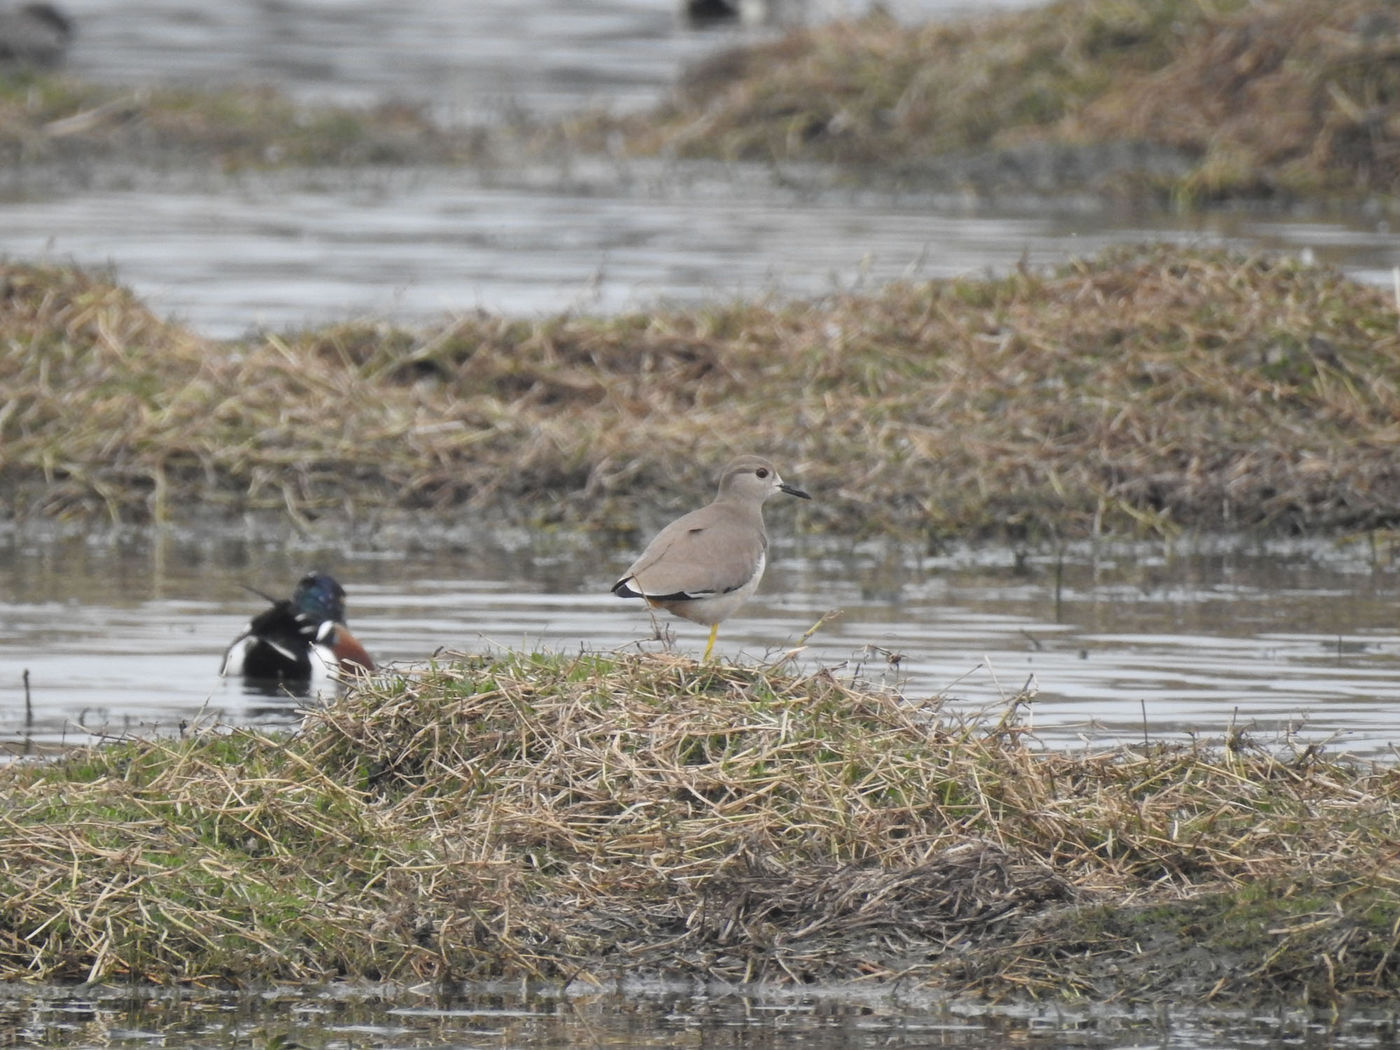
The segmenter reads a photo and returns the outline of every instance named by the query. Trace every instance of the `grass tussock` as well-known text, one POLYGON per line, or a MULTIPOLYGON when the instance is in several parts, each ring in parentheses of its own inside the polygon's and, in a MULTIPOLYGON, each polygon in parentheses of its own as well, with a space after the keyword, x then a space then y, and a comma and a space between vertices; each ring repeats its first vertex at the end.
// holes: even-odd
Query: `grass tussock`
POLYGON ((1226 748, 1164 746, 1097 756, 1040 752, 1016 725, 1017 696, 1003 712, 970 723, 940 717, 937 702, 870 693, 820 673, 806 677, 663 658, 509 656, 466 660, 362 684, 286 739, 243 730, 77 751, 56 762, 0 768, 0 979, 100 979, 209 983, 351 976, 413 981, 494 976, 602 980, 624 973, 805 983, 836 978, 914 981, 983 994, 1144 999, 1183 993, 1227 1002, 1263 997, 1329 1003, 1395 994, 1400 900, 1391 865, 1400 777, 1327 762, 1309 751, 1276 757, 1236 736, 1226 748))
POLYGON ((968 22, 907 27, 884 15, 809 30, 770 44, 724 54, 692 71, 670 106, 620 123, 633 149, 754 160, 830 161, 933 176, 948 159, 1006 151, 1004 166, 983 161, 946 168, 945 176, 977 185, 1062 190, 1081 182, 1155 187, 1182 202, 1285 193, 1396 194, 1400 189, 1400 125, 1395 116, 1400 90, 1400 18, 1384 0, 1295 0, 1289 3, 1067 0, 1027 10, 968 22), (1091 149, 1088 162, 1046 145, 1093 147, 1108 143, 1144 145, 1126 154, 1091 149))
POLYGON ((126 291, 93 274, 17 264, 0 267, 0 496, 10 517, 176 520, 203 512, 277 511, 298 520, 467 507, 478 517, 592 528, 634 528, 639 494, 660 484, 681 494, 708 491, 716 466, 735 451, 763 450, 816 495, 802 527, 846 534, 1046 536, 1232 527, 1291 533, 1392 525, 1399 502, 1400 327, 1391 297, 1316 266, 1162 247, 1114 252, 1049 273, 911 284, 811 303, 718 306, 689 312, 515 322, 475 313, 420 332, 362 323, 219 344, 157 319, 126 291))

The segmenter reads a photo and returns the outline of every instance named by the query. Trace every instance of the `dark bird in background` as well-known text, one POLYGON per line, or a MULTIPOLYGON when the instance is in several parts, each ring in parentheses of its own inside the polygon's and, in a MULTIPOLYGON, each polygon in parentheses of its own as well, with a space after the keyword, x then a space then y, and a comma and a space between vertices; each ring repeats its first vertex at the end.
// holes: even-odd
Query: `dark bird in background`
POLYGON ((271 606, 255 617, 225 652, 221 675, 240 676, 249 681, 274 682, 308 686, 314 682, 375 670, 374 661, 346 626, 344 588, 330 575, 312 571, 301 578, 290 599, 274 599, 257 591, 271 606))
POLYGON ((692 26, 704 26, 738 20, 740 12, 737 0, 687 0, 683 0, 682 7, 684 16, 692 26))
POLYGON ((14 7, 6 6, 0 7, 0 66, 54 67, 62 62, 76 32, 74 24, 70 18, 52 4, 44 2, 31 2, 14 7))

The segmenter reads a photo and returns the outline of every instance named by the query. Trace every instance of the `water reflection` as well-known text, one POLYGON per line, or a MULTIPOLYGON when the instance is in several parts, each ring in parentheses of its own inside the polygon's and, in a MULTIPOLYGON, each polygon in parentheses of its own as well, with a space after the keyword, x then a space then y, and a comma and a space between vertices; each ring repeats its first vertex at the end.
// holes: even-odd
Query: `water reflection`
POLYGON ((743 994, 731 990, 636 988, 613 991, 429 990, 347 987, 227 995, 167 993, 149 989, 51 991, 0 988, 0 1044, 29 1046, 184 1047, 409 1047, 628 1048, 688 1046, 753 1050, 871 1050, 878 1048, 950 1047, 970 1048, 1171 1046, 1189 1050, 1200 1048, 1375 1046, 1394 1021, 1364 1017, 1315 1019, 1285 1010, 1265 1016, 1233 1015, 1181 1016, 1179 1012, 1039 1007, 1005 1010, 942 1001, 913 992, 853 988, 743 994))
MULTIPOLYGON (((1328 742, 1332 749, 1389 760, 1400 680, 1400 642, 1395 633, 1395 569, 1388 550, 1318 544, 1221 544, 1174 551, 1158 546, 1110 545, 1027 554, 998 548, 968 549, 937 556, 884 544, 852 550, 780 543, 758 596, 721 628, 715 652, 727 660, 766 661, 782 658, 826 612, 842 610, 810 639, 796 666, 831 668, 955 713, 995 711, 1026 686, 1038 692, 1025 717, 1045 746, 1071 747, 1222 734, 1232 725, 1249 729, 1262 742, 1328 742)), ((281 592, 313 565, 336 574, 349 592, 348 618, 355 633, 380 663, 418 666, 437 652, 524 648, 564 652, 649 650, 659 647, 647 612, 606 592, 629 553, 599 554, 582 537, 500 535, 445 552, 271 545, 194 535, 109 541, 29 541, 13 536, 0 551, 0 665, 9 702, 0 708, 0 738, 42 744, 90 740, 94 733, 171 733, 198 719, 285 726, 296 720, 297 699, 259 694, 217 677, 220 655, 256 610, 243 585, 281 592), (29 670, 35 722, 25 726, 20 674, 29 670)), ((655 621, 679 651, 699 655, 706 629, 662 616, 655 621)))

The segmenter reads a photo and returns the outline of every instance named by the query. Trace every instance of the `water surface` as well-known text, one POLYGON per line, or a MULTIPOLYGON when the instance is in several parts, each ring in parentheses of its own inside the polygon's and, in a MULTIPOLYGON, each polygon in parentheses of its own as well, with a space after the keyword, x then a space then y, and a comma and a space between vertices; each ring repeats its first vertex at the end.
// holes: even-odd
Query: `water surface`
MULTIPOLYGON (((1391 761, 1400 681, 1396 570, 1387 551, 1319 544, 1204 543, 1191 550, 1118 543, 1028 554, 997 547, 964 549, 934 556, 892 544, 839 549, 779 539, 760 593, 720 629, 717 657, 750 663, 773 662, 796 648, 798 670, 826 668, 876 687, 897 689, 917 705, 952 717, 996 713, 1027 688, 1036 700, 1019 714, 1043 747, 1075 748, 1220 737, 1233 727, 1248 729, 1259 743, 1284 748, 1323 743, 1329 750, 1391 761), (834 610, 840 613, 803 645, 803 632, 834 610)), ((197 722, 292 726, 304 700, 252 691, 217 676, 222 651, 263 603, 245 587, 285 595, 302 571, 315 566, 336 574, 350 591, 350 625, 380 663, 420 666, 436 653, 534 649, 565 653, 651 651, 665 646, 699 657, 707 631, 607 593, 631 553, 593 550, 586 538, 498 534, 446 551, 251 544, 237 537, 166 536, 160 539, 35 541, 14 537, 0 551, 0 679, 0 737, 13 749, 127 734, 172 733, 197 722), (33 722, 25 724, 21 675, 28 669, 33 722)), ((775 514, 769 530, 791 534, 792 518, 775 514)))
POLYGON ((910 1050, 933 1047, 997 1050, 1006 1047, 1171 1047, 1187 1050, 1230 1050, 1265 1047, 1336 1048, 1384 1045, 1389 1021, 1362 1017, 1328 1021, 1293 1013, 1189 1015, 1184 1012, 1051 1008, 999 1010, 858 988, 763 994, 722 989, 574 990, 570 993, 464 990, 333 988, 223 996, 149 991, 0 989, 0 1038, 8 1045, 84 1047, 248 1048, 279 1039, 299 1047, 444 1047, 546 1050, 585 1047, 636 1048, 681 1046, 757 1050, 910 1050))
POLYGON ((166 179, 159 185, 71 192, 60 197, 0 203, 0 255, 114 267, 157 310, 218 338, 354 318, 426 325, 475 309, 530 317, 572 312, 607 313, 665 305, 873 289, 892 280, 942 278, 1065 262, 1115 244, 1152 241, 1304 251, 1342 266, 1361 280, 1386 283, 1400 260, 1400 239, 1357 224, 1236 216, 1176 221, 1037 206, 971 208, 911 193, 814 192, 775 183, 763 172, 698 165, 576 163, 560 170, 481 174, 452 170, 296 173, 213 180, 166 179))

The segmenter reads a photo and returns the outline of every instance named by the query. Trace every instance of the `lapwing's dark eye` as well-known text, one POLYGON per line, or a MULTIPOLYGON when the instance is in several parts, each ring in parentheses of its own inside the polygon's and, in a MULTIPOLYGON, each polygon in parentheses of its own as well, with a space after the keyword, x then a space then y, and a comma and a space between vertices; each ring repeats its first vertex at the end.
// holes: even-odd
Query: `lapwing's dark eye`
POLYGON ((755 472, 757 477, 761 479, 768 477, 769 471, 765 468, 760 468, 757 468, 755 472))

